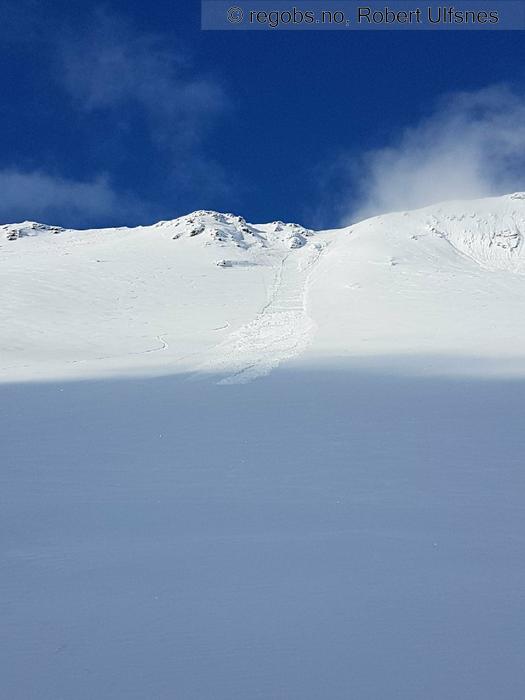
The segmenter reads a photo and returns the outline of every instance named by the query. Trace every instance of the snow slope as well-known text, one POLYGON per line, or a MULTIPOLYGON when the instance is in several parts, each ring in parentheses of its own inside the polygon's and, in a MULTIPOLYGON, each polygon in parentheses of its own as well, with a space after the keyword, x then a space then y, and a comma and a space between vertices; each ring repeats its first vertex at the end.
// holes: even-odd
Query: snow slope
POLYGON ((379 356, 467 356, 498 364, 499 371, 519 372, 525 351, 525 335, 520 331, 523 293, 525 196, 516 193, 502 198, 445 204, 418 211, 380 216, 341 230, 314 233, 295 224, 251 225, 238 216, 203 211, 147 227, 72 232, 31 222, 4 226, 0 254, 4 301, 0 311, 2 357, 0 367, 3 380, 58 376, 103 376, 126 373, 158 374, 189 371, 226 373, 225 381, 245 381, 261 376, 284 361, 303 354, 303 362, 321 362, 335 358, 371 358, 379 356))
MULTIPOLYGON (((198 366, 203 353, 251 320, 289 285, 288 277, 295 274, 291 253, 298 266, 308 265, 311 247, 317 253, 318 243, 310 243, 312 232, 298 225, 279 222, 256 226, 249 225, 241 217, 204 211, 148 227, 84 231, 70 231, 29 222, 4 226, 0 249, 5 301, 1 308, 2 346, 1 374, 4 379, 55 376, 89 376, 127 372, 171 372, 198 366)), ((302 285, 307 273, 305 269, 296 276, 302 285)), ((295 353, 293 340, 285 356, 295 353)))
POLYGON ((280 222, 254 226, 232 215, 202 212, 145 228, 70 231, 28 222, 2 227, 0 242, 0 542, 0 697, 15 700, 349 700, 514 700, 525 697, 524 432, 525 376, 524 194, 477 201, 448 203, 414 212, 388 214, 336 231, 313 232, 280 222))
POLYGON ((424 360, 424 371, 470 373, 494 371, 506 374, 522 373, 524 368, 525 338, 522 317, 525 299, 525 194, 514 194, 505 197, 468 202, 452 202, 416 211, 391 214, 370 219, 336 234, 313 277, 310 297, 312 314, 319 327, 312 359, 323 361, 329 358, 389 358, 409 369, 415 357, 419 366, 424 360))

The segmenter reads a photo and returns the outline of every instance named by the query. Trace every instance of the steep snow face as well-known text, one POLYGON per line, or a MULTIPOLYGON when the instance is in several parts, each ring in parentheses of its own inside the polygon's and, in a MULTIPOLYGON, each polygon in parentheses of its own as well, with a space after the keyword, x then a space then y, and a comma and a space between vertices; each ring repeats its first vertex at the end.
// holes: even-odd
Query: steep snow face
POLYGON ((487 269, 525 272, 525 249, 524 245, 525 227, 525 193, 517 193, 500 199, 495 206, 495 200, 480 200, 474 208, 466 211, 463 203, 455 203, 439 208, 430 214, 426 228, 431 235, 441 236, 450 242, 456 249, 487 269))
POLYGON ((395 213, 363 221, 334 235, 331 246, 314 273, 309 300, 312 314, 318 327, 316 339, 308 354, 311 362, 335 358, 386 359, 432 367, 442 371, 443 367, 462 372, 477 371, 478 361, 493 363, 502 372, 523 372, 525 368, 525 335, 522 318, 525 301, 525 251, 523 243, 525 232, 525 195, 516 194, 503 197, 467 202, 450 202, 411 212, 395 213))
POLYGON ((267 224, 256 225, 248 224, 244 218, 231 214, 224 214, 212 211, 197 211, 190 214, 171 221, 161 221, 155 226, 174 231, 173 238, 194 237, 198 236, 208 244, 223 244, 234 243, 238 248, 267 247, 298 248, 304 246, 313 232, 297 224, 278 221, 267 224))

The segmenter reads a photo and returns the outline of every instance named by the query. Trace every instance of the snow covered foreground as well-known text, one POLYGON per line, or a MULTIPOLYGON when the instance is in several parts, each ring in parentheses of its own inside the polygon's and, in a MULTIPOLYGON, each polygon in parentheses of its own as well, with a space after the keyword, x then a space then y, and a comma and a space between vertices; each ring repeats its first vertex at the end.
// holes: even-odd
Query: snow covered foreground
POLYGON ((3 300, 0 320, 2 532, 0 696, 12 699, 285 699, 514 700, 525 695, 524 504, 525 306, 525 194, 446 204, 415 212, 385 215, 338 231, 313 232, 280 222, 253 226, 234 216, 202 212, 151 227, 75 232, 27 222, 0 228, 0 257, 3 300))

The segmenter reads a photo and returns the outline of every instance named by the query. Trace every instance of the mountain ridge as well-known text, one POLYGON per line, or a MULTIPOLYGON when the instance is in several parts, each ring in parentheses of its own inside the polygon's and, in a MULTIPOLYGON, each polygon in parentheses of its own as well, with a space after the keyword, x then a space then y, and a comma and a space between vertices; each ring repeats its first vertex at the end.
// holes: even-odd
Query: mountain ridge
POLYGON ((215 374, 224 383, 252 381, 289 362, 312 366, 377 358, 416 357, 419 363, 432 356, 442 356, 446 371, 463 372, 464 357, 479 357, 503 372, 510 371, 510 357, 517 356, 511 370, 525 373, 525 336, 521 320, 525 299, 522 276, 525 271, 525 193, 516 193, 497 198, 449 202, 412 211, 380 215, 341 229, 315 231, 279 221, 254 225, 237 215, 203 210, 149 226, 72 230, 24 221, 22 234, 7 240, 17 225, 3 225, 0 252, 5 293, 0 312, 1 380, 32 377, 191 373, 200 376, 215 374))

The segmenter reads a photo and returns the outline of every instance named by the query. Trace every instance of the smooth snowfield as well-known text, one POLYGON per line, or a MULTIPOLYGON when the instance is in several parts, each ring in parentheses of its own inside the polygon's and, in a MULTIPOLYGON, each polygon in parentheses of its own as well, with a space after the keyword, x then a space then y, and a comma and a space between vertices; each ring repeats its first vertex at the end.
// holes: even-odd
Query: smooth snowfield
POLYGON ((173 700, 349 700, 444 700, 514 700, 525 696, 524 504, 525 306, 525 196, 518 194, 495 199, 444 204, 419 211, 385 215, 338 231, 314 232, 280 222, 256 226, 231 215, 202 212, 151 227, 74 232, 27 223, 1 227, 0 415, 2 564, 0 594, 2 622, 0 696, 15 700, 173 700))
POLYGON ((278 371, 250 384, 196 386, 180 377, 13 385, 2 390, 2 531, 4 558, 0 587, 2 606, 2 697, 38 700, 246 699, 419 699, 514 700, 524 696, 524 462, 523 413, 525 386, 522 381, 431 379, 343 371, 278 371))

